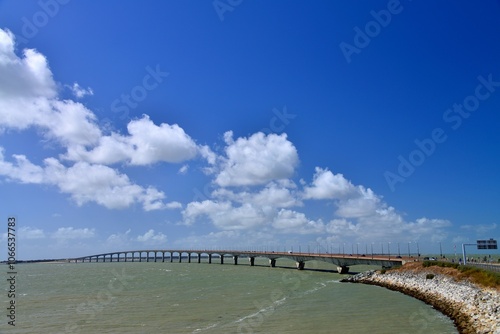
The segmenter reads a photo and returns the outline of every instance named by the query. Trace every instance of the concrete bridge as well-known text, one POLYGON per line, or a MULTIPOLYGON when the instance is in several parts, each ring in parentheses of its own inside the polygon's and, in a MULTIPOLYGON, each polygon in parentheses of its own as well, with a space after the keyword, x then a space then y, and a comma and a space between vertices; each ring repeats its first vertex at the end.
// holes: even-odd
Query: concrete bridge
POLYGON ((208 258, 208 263, 212 263, 212 259, 218 259, 220 264, 224 264, 225 258, 229 257, 234 265, 237 265, 240 258, 247 258, 251 266, 254 266, 255 258, 260 257, 268 258, 270 267, 275 267, 277 259, 282 258, 290 259, 296 261, 296 269, 303 270, 305 267, 305 262, 313 260, 321 261, 333 264, 337 266, 337 271, 342 274, 347 273, 350 265, 375 265, 385 267, 399 266, 405 263, 405 259, 388 255, 350 255, 340 254, 279 252, 271 251, 266 252, 260 251, 220 250, 146 250, 124 251, 99 254, 75 258, 66 259, 67 262, 140 262, 144 261, 149 262, 165 262, 165 260, 173 262, 175 257, 179 263, 186 259, 190 264, 193 260, 201 264, 202 257, 208 258))

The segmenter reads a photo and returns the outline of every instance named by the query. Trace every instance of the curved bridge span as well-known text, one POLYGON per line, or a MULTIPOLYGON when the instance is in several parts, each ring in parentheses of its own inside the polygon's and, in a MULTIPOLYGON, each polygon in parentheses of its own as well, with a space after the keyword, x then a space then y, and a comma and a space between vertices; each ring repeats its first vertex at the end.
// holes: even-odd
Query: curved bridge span
POLYGON ((268 258, 270 267, 275 267, 277 259, 282 258, 290 259, 295 261, 297 269, 301 270, 305 268, 305 262, 313 260, 322 261, 336 265, 338 273, 347 273, 350 265, 375 265, 385 267, 390 267, 402 265, 406 262, 404 259, 389 256, 373 255, 364 256, 358 255, 330 254, 318 253, 320 254, 304 253, 280 252, 269 251, 271 252, 231 250, 187 250, 178 249, 174 250, 140 250, 115 252, 98 254, 75 258, 65 260, 73 263, 84 262, 167 262, 165 261, 173 262, 175 257, 178 262, 186 260, 190 263, 194 260, 200 264, 202 258, 207 258, 210 264, 215 258, 222 264, 224 264, 224 260, 229 257, 234 265, 237 265, 240 258, 247 258, 251 266, 254 266, 255 257, 261 257, 268 258))

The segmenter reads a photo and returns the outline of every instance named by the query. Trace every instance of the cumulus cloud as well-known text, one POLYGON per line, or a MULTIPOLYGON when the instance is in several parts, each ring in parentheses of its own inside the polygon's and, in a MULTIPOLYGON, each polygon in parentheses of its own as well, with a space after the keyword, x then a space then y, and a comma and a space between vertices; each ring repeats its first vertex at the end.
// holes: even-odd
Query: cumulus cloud
POLYGON ((12 128, 22 130, 31 127, 36 127, 42 130, 46 137, 57 140, 64 145, 89 145, 97 143, 101 133, 96 123, 96 116, 82 104, 69 100, 58 100, 56 86, 46 58, 35 50, 28 49, 24 50, 23 57, 18 57, 14 50, 14 37, 10 32, 0 29, 0 129, 12 128))
POLYGON ((18 232, 19 234, 19 238, 24 239, 30 240, 39 239, 44 239, 46 236, 45 232, 41 229, 31 227, 27 226, 22 226, 24 227, 19 228, 18 232))
POLYGON ((167 236, 160 232, 156 233, 153 229, 150 229, 142 235, 138 235, 137 240, 140 242, 151 244, 165 244, 167 240, 167 236))
MULTIPOLYGON (((107 165, 119 162, 126 162, 132 165, 148 165, 157 162, 176 163, 191 159, 199 155, 214 163, 214 154, 207 146, 198 146, 191 137, 187 135, 181 127, 164 123, 156 125, 145 115, 139 119, 130 121, 127 127, 128 135, 113 132, 105 136, 99 126, 95 114, 81 103, 59 97, 56 84, 46 58, 36 50, 26 49, 20 57, 15 52, 14 35, 7 30, 0 29, 0 130, 13 129, 21 130, 34 128, 46 138, 58 142, 67 153, 60 155, 64 160, 53 158, 45 158, 42 166, 34 164, 23 154, 13 154, 13 163, 4 159, 3 148, 0 148, 0 174, 12 181, 31 184, 45 184, 57 186, 62 193, 69 194, 78 205, 93 202, 111 209, 127 207, 137 202, 142 203, 144 210, 173 209, 183 208, 179 202, 163 203, 164 193, 152 187, 142 187, 131 182, 126 174, 121 173, 107 165), (60 161, 74 162, 69 166, 60 161)), ((84 89, 77 82, 68 86, 78 99, 94 93, 90 88, 84 89)))
POLYGON ((286 134, 277 135, 273 134, 266 135, 261 132, 256 133, 248 138, 238 138, 235 142, 232 137, 232 132, 228 131, 224 136, 227 146, 225 150, 226 156, 222 158, 221 169, 214 182, 222 187, 235 186, 248 186, 265 184, 273 180, 285 179, 292 176, 299 161, 296 149, 292 143, 287 140, 286 134))
POLYGON ((326 232, 331 235, 325 239, 331 241, 340 241, 347 238, 353 238, 360 241, 388 240, 418 240, 422 235, 434 241, 442 240, 447 236, 444 229, 452 224, 446 220, 421 218, 411 221, 406 221, 403 216, 370 189, 360 185, 355 186, 341 174, 335 174, 328 170, 317 167, 311 185, 305 186, 303 195, 305 199, 325 200, 332 200, 335 207, 335 217, 326 226, 326 232))
POLYGON ((62 227, 56 230, 52 235, 53 238, 60 240, 85 239, 95 237, 95 229, 84 228, 62 227))
POLYGON ((335 174, 328 170, 316 167, 312 185, 304 187, 304 199, 342 199, 348 197, 356 192, 356 187, 353 186, 351 182, 344 178, 343 174, 335 174))
POLYGON ((76 82, 72 84, 74 85, 67 85, 67 86, 72 92, 75 97, 79 99, 82 98, 87 95, 93 95, 93 91, 89 86, 87 89, 83 88, 77 83, 76 82))
POLYGON ((31 184, 43 184, 55 186, 63 193, 70 194, 72 198, 79 206, 89 202, 94 202, 111 209, 118 209, 127 207, 136 202, 141 203, 146 211, 167 208, 180 208, 180 203, 175 202, 168 204, 163 203, 164 193, 151 187, 145 188, 131 182, 127 175, 119 173, 110 167, 102 165, 94 165, 84 162, 79 162, 70 167, 66 167, 54 158, 45 158, 43 166, 33 164, 24 155, 14 155, 14 163, 5 161, 2 148, 0 148, 0 174, 14 181, 31 184))
POLYGON ((321 220, 315 221, 308 219, 304 213, 299 212, 285 209, 281 209, 277 214, 274 219, 272 225, 275 229, 283 233, 308 234, 317 234, 325 232, 325 226, 321 220))
POLYGON ((89 151, 83 146, 74 146, 69 148, 66 158, 70 160, 106 164, 113 164, 119 162, 126 161, 133 165, 147 165, 159 162, 177 163, 192 159, 198 155, 199 149, 193 139, 185 133, 183 129, 176 124, 172 125, 164 123, 157 125, 153 123, 147 115, 143 115, 140 119, 130 121, 127 127, 129 135, 125 136, 117 133, 100 137, 98 144, 89 151))

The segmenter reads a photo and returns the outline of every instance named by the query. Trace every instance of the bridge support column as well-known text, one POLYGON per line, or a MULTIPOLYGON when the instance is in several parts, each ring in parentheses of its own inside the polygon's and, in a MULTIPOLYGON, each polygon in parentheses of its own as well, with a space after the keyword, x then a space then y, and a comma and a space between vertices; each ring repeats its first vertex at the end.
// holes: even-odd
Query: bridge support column
POLYGON ((146 253, 146 259, 148 263, 150 258, 150 253, 148 250, 146 253))
POLYGON ((250 266, 254 266, 255 261, 255 257, 249 257, 248 260, 249 258, 250 266))
POLYGON ((173 260, 173 252, 170 252, 170 261, 172 264, 173 260))
POLYGON ((197 262, 200 263, 201 263, 201 253, 198 253, 197 258, 197 262))
POLYGON ((212 254, 209 254, 208 257, 208 263, 211 264, 212 262, 212 254))
POLYGON ((271 267, 275 267, 276 263, 276 259, 269 259, 270 268, 271 267))
POLYGON ((142 262, 142 252, 138 252, 139 254, 139 262, 142 262))
POLYGON ((296 262, 296 268, 299 270, 303 270, 305 265, 305 262, 301 261, 297 261, 299 262, 296 262))
POLYGON ((183 253, 179 252, 179 257, 178 262, 181 263, 182 261, 182 254, 183 253))
POLYGON ((337 270, 339 274, 347 274, 349 271, 349 267, 347 266, 337 266, 337 270))
POLYGON ((224 264, 224 255, 221 254, 220 257, 220 264, 224 264))
POLYGON ((162 262, 164 262, 165 258, 165 252, 162 252, 162 262))
POLYGON ((191 263, 191 253, 188 253, 188 263, 191 263))
POLYGON ((120 262, 120 253, 118 253, 117 256, 117 262, 120 262))
POLYGON ((233 256, 233 260, 235 266, 236 265, 238 264, 238 256, 233 256))
POLYGON ((155 250, 154 255, 154 262, 157 262, 157 253, 155 250))

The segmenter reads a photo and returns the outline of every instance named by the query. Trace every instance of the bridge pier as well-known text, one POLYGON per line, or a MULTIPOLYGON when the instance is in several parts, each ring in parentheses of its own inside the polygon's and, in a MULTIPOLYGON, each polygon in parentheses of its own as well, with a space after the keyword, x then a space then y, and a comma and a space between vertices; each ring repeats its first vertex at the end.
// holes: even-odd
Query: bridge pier
POLYGON ((162 262, 164 262, 165 258, 165 252, 162 252, 162 262))
POLYGON ((188 253, 188 263, 191 263, 191 253, 188 253))
POLYGON ((337 266, 337 270, 339 274, 347 274, 349 271, 349 267, 347 266, 337 266))
POLYGON ((296 262, 296 268, 299 270, 303 270, 305 265, 305 262, 301 261, 297 261, 299 262, 296 262))
POLYGON ((211 264, 212 262, 212 254, 209 254, 208 257, 208 263, 211 264))
POLYGON ((255 261, 255 257, 249 257, 248 260, 249 258, 250 266, 254 266, 255 261))
POLYGON ((197 262, 200 263, 201 263, 201 253, 198 253, 197 256, 197 262))
POLYGON ((270 268, 271 267, 275 267, 276 263, 276 259, 269 259, 270 268))
POLYGON ((173 252, 170 252, 170 261, 172 264, 173 260, 173 252))
POLYGON ((179 252, 179 257, 178 262, 181 263, 182 261, 182 252, 179 252))
POLYGON ((238 263, 238 256, 233 256, 234 265, 237 265, 238 263))
POLYGON ((224 264, 224 255, 221 254, 220 257, 220 264, 224 264))

